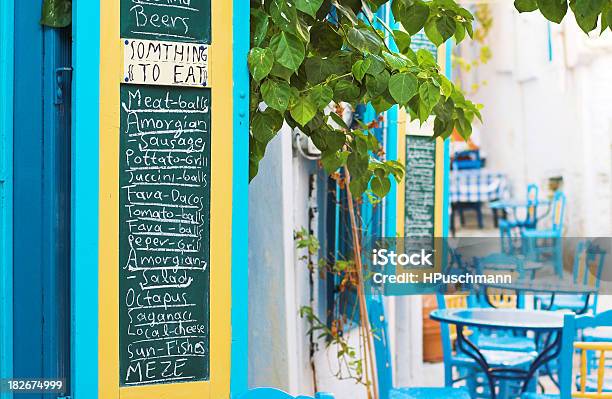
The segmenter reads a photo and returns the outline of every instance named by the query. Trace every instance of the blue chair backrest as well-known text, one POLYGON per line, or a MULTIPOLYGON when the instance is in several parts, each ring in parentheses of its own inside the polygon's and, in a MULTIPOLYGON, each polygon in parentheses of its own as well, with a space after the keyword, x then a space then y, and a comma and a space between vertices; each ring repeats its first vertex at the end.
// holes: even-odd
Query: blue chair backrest
POLYGON ((552 230, 558 230, 561 235, 562 232, 564 216, 566 201, 566 197, 564 193, 560 191, 555 192, 552 204, 552 230))
POLYGON ((532 183, 527 186, 527 204, 526 211, 525 226, 529 228, 535 228, 537 224, 537 203, 539 196, 539 189, 537 185, 532 183))
POLYGON ((562 337, 562 346, 559 364, 560 369, 559 373, 560 387, 561 394, 560 399, 572 399, 573 374, 572 376, 573 366, 574 344, 578 335, 578 331, 587 328, 603 326, 612 326, 612 310, 608 310, 597 315, 582 315, 576 316, 574 313, 564 314, 564 323, 562 337))
POLYGON ((380 399, 388 399, 390 390, 393 388, 393 378, 392 361, 388 331, 388 324, 385 316, 384 301, 382 295, 370 295, 367 300, 368 314, 373 331, 374 337, 374 346, 376 362, 378 387, 380 399))
POLYGON ((499 266, 509 266, 515 270, 502 269, 506 272, 516 271, 521 279, 524 277, 524 263, 523 259, 517 256, 501 252, 497 253, 493 253, 483 257, 474 257, 474 263, 478 274, 488 271, 500 270, 499 266))
POLYGON ((577 284, 590 285, 599 288, 606 254, 604 250, 595 245, 589 240, 579 241, 576 247, 574 259, 573 278, 573 282, 577 284))
MULTIPOLYGON (((244 394, 239 397, 239 399, 313 399, 312 397, 305 396, 301 396, 295 397, 288 394, 280 390, 273 388, 268 388, 262 387, 260 388, 255 388, 248 391, 244 394)), ((317 393, 314 399, 330 399, 334 399, 333 395, 328 393, 317 393)))

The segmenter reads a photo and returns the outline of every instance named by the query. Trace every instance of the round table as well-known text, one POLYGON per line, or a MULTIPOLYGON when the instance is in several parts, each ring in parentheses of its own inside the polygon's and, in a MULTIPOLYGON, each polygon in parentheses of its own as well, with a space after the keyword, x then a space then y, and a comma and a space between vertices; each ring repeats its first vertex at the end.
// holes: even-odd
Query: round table
POLYGON ((501 379, 523 380, 522 391, 524 392, 535 373, 542 366, 559 356, 561 349, 561 332, 563 328, 563 313, 541 310, 507 309, 475 308, 463 309, 440 309, 430 312, 430 318, 435 321, 456 325, 457 337, 457 349, 471 358, 479 365, 487 376, 492 399, 495 399, 495 379, 501 379), (480 349, 463 334, 463 327, 503 329, 513 331, 533 331, 537 334, 548 334, 543 347, 530 366, 528 370, 509 368, 494 368, 490 367, 480 349))

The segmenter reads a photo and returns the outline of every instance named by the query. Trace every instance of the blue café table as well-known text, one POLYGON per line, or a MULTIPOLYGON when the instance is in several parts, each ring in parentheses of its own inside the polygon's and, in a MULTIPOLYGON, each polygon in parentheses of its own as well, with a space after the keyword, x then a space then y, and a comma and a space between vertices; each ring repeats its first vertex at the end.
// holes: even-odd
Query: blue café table
POLYGON ((563 313, 541 310, 507 309, 475 308, 467 309, 440 309, 430 312, 430 318, 438 322, 456 325, 457 337, 457 350, 464 353, 475 361, 487 376, 492 399, 495 399, 495 380, 502 379, 523 380, 522 393, 526 390, 530 381, 538 369, 559 356, 561 349, 561 334, 563 327, 563 313), (530 366, 528 370, 501 367, 495 368, 490 367, 480 349, 466 337, 463 331, 463 327, 500 329, 521 332, 532 331, 538 334, 547 334, 543 346, 530 366))
MULTIPOLYGON (((507 217, 506 213, 508 209, 511 209, 515 217, 517 209, 526 209, 529 205, 526 200, 509 199, 511 200, 499 200, 493 201, 489 203, 489 208, 493 210, 495 221, 495 225, 497 228, 497 220, 498 216, 497 212, 500 211, 503 213, 503 217, 507 217)), ((551 201, 546 199, 537 199, 533 205, 537 211, 538 207, 543 206, 547 207, 545 212, 540 215, 536 215, 540 218, 547 216, 551 210, 551 201)))
MULTIPOLYGON (((598 290, 595 286, 581 284, 577 284, 572 281, 553 278, 549 280, 534 279, 526 279, 507 284, 499 283, 483 283, 482 285, 485 291, 490 288, 515 291, 517 295, 526 293, 545 294, 550 295, 550 302, 542 307, 545 310, 550 310, 554 304, 556 295, 585 295, 584 306, 577 314, 582 314, 588 311, 590 296, 597 294, 598 290)), ((488 295, 485 295, 488 301, 488 295)), ((489 302, 492 307, 495 306, 489 302)))

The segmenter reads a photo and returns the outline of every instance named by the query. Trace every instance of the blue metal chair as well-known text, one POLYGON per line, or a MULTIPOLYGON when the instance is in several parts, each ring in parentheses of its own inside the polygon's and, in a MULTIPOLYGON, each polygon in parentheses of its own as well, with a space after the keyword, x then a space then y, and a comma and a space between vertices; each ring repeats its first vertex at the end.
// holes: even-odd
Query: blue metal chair
MULTIPOLYGON (((498 224, 500 235, 502 242, 502 249, 506 252, 511 252, 514 247, 515 230, 519 230, 515 237, 520 237, 520 230, 525 228, 528 229, 534 229, 537 227, 538 217, 537 211, 539 194, 539 187, 535 184, 529 184, 527 187, 527 195, 525 207, 525 217, 519 217, 516 206, 510 208, 511 213, 509 217, 499 220, 498 224)), ((506 216, 508 216, 508 209, 505 210, 506 216)))
MULTIPOLYGON (((260 388, 255 388, 248 391, 244 394, 239 397, 239 399, 313 399, 313 398, 308 396, 301 396, 295 397, 288 394, 280 390, 273 388, 266 388, 262 387, 260 388)), ((314 398, 314 399, 334 399, 334 395, 327 393, 317 393, 314 398)))
MULTIPOLYGON (((576 284, 592 286, 599 290, 603 270, 606 252, 588 240, 578 242, 576 246, 575 251, 572 275, 572 282, 576 284)), ((536 302, 540 307, 551 310, 569 310, 579 314, 590 312, 596 313, 598 295, 591 297, 585 294, 575 295, 557 295, 553 298, 550 294, 543 295, 535 295, 536 302)))
POLYGON ((562 244, 561 239, 563 232, 563 227, 566 199, 565 193, 558 191, 554 195, 553 201, 551 205, 552 209, 551 218, 552 216, 550 228, 544 229, 522 229, 521 233, 523 250, 526 257, 532 260, 539 261, 543 261, 543 255, 547 255, 551 257, 556 273, 561 278, 563 274, 562 255, 562 244), (547 244, 540 245, 543 240, 547 244))
POLYGON ((368 313, 370 318, 370 322, 375 332, 374 345, 376 357, 376 362, 378 378, 379 399, 470 399, 470 395, 466 389, 449 387, 393 387, 392 361, 387 328, 387 322, 385 316, 384 305, 382 296, 372 295, 368 300, 368 313))
MULTIPOLYGON (((472 358, 467 355, 453 350, 453 333, 449 325, 442 323, 441 332, 445 372, 445 383, 447 387, 452 386, 457 382, 464 380, 472 398, 489 397, 487 380, 479 366, 472 358), (455 369, 459 378, 455 381, 453 373, 455 369)), ((516 351, 507 350, 507 345, 501 339, 497 344, 495 338, 484 336, 481 331, 474 329, 470 331, 470 340, 482 349, 481 351, 492 368, 501 367, 521 369, 527 370, 537 354, 527 349, 516 351)), ((438 307, 442 309, 464 307, 473 307, 478 304, 478 300, 474 295, 446 296, 437 292, 438 307)), ((498 398, 505 398, 509 396, 511 391, 520 387, 507 380, 503 380, 498 383, 499 389, 498 398)))
POLYGON ((599 351, 612 350, 610 343, 598 344, 582 342, 576 343, 580 330, 605 326, 612 326, 612 309, 597 315, 576 315, 572 313, 564 315, 564 325, 562 335, 561 352, 559 360, 559 373, 560 391, 559 395, 528 393, 523 394, 522 399, 567 399, 576 398, 603 399, 611 397, 612 383, 601 379, 606 377, 603 372, 598 374, 593 378, 587 375, 586 358, 584 351, 594 350, 599 351), (576 381, 573 377, 573 364, 575 349, 581 350, 581 359, 580 376, 577 380, 578 392, 572 392, 572 387, 576 381), (602 389, 598 389, 599 382, 602 389))

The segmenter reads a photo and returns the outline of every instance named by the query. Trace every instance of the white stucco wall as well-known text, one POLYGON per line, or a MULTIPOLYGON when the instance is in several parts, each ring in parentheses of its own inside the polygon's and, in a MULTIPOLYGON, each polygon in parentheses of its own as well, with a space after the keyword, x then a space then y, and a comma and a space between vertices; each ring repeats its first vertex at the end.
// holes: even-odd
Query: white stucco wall
POLYGON ((489 167, 507 173, 513 182, 516 196, 524 196, 525 185, 533 181, 541 186, 541 193, 546 191, 548 177, 562 175, 568 200, 566 224, 566 236, 609 236, 612 232, 612 76, 612 35, 608 32, 601 37, 597 33, 588 38, 578 27, 569 13, 561 25, 550 24, 552 43, 552 60, 549 59, 548 23, 537 13, 517 14, 511 2, 496 2, 492 7, 494 22, 488 41, 494 56, 489 63, 478 68, 469 78, 488 83, 477 92, 475 99, 483 105, 482 147, 488 156, 487 161, 489 167))

